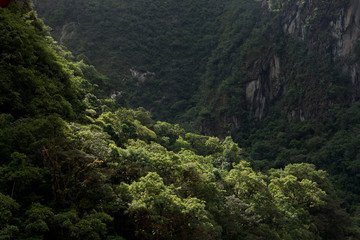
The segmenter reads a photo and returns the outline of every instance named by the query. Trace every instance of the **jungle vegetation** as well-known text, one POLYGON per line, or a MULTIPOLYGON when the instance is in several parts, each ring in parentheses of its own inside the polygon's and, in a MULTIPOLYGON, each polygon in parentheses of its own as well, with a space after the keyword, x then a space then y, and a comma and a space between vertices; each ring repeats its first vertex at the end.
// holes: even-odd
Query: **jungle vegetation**
MULTIPOLYGON (((359 104, 354 104, 350 107, 336 106, 331 110, 332 116, 326 123, 286 121, 274 106, 265 120, 252 126, 249 119, 249 129, 233 131, 233 136, 207 136, 188 131, 179 124, 154 119, 146 108, 128 108, 133 104, 134 92, 119 92, 109 97, 110 90, 114 88, 114 76, 101 73, 82 55, 76 57, 52 38, 47 27, 34 11, 26 11, 15 3, 0 9, 0 194, 0 239, 106 239, 111 240, 134 239, 360 239, 360 231, 356 208, 358 201, 357 150, 358 142, 359 104)), ((209 52, 205 50, 197 56, 201 58, 209 52)), ((104 10, 115 8, 104 3, 104 10)), ((191 75, 198 71, 188 68, 191 75)), ((179 39, 179 45, 189 42, 179 39)), ((199 61, 182 56, 187 61, 199 61)), ((226 4, 229 10, 237 9, 226 4)), ((125 2, 131 6, 137 2, 125 2)), ((245 11, 251 20, 251 13, 245 11)), ((206 4, 204 0, 196 4, 206 4)), ((212 70, 211 64, 205 67, 212 70)))

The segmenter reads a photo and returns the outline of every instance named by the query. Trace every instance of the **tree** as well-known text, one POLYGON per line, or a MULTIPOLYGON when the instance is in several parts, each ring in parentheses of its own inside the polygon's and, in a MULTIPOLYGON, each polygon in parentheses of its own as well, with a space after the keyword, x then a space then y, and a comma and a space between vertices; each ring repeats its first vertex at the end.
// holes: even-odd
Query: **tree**
POLYGON ((3 189, 7 189, 11 196, 12 197, 17 197, 21 196, 22 192, 26 190, 34 181, 40 179, 44 171, 40 168, 29 166, 26 162, 26 155, 18 152, 13 152, 11 156, 12 161, 7 165, 0 167, 0 184, 3 185, 3 189), (11 190, 6 186, 11 186, 11 190))
POLYGON ((1 193, 0 194, 0 239, 15 239, 19 232, 18 224, 18 219, 16 219, 13 215, 13 213, 17 211, 20 207, 20 206, 15 200, 8 196, 1 193))
POLYGON ((82 239, 87 240, 97 240, 104 239, 107 233, 107 227, 106 223, 110 222, 114 219, 111 216, 103 212, 99 212, 94 210, 89 214, 85 214, 81 219, 75 209, 65 212, 54 215, 54 229, 57 233, 55 238, 60 240, 78 240, 82 239))
POLYGON ((140 178, 138 182, 135 182, 128 186, 130 195, 132 199, 130 203, 127 211, 133 220, 136 226, 136 236, 140 239, 216 239, 219 234, 218 226, 212 221, 209 214, 205 209, 205 203, 195 198, 189 198, 183 199, 177 196, 174 190, 164 184, 160 176, 155 173, 151 172, 144 177, 140 178))
POLYGON ((28 235, 28 236, 35 237, 38 239, 43 239, 44 234, 45 234, 50 231, 50 227, 48 227, 52 224, 54 215, 51 208, 41 205, 43 204, 37 203, 35 203, 31 205, 30 209, 26 211, 25 215, 27 216, 27 220, 25 222, 25 229, 28 235))

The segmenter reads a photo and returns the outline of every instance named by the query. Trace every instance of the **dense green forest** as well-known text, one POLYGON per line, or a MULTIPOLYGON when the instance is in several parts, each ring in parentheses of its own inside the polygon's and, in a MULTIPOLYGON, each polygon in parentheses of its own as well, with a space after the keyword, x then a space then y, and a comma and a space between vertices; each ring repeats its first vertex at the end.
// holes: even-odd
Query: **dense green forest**
POLYGON ((336 187, 342 207, 354 214, 360 201, 359 157, 358 139, 360 86, 359 49, 359 6, 355 0, 274 1, 234 0, 216 1, 209 0, 125 1, 62 1, 36 0, 35 5, 39 13, 51 27, 53 36, 77 55, 77 59, 96 66, 99 71, 109 77, 105 84, 100 84, 104 96, 121 92, 122 102, 133 108, 142 107, 151 112, 153 119, 179 124, 188 131, 224 138, 229 135, 244 149, 247 159, 256 170, 266 171, 271 168, 281 168, 290 163, 309 163, 327 171, 336 187))
MULTIPOLYGON (((222 1, 204 0, 168 0, 144 1, 140 0, 115 2, 107 0, 103 1, 63 0, 54 2, 49 0, 36 0, 36 8, 39 13, 52 28, 52 33, 55 39, 64 44, 81 59, 96 66, 99 71, 108 76, 112 91, 124 91, 131 107, 144 107, 150 111, 155 119, 181 124, 188 129, 207 134, 225 136, 235 132, 239 128, 250 129, 254 114, 257 119, 263 119, 275 104, 280 112, 286 118, 312 120, 324 116, 334 104, 349 104, 352 99, 351 85, 348 73, 341 70, 342 66, 336 62, 346 61, 350 66, 358 60, 356 54, 347 53, 344 60, 336 55, 337 42, 334 31, 344 31, 348 29, 328 29, 339 18, 357 18, 357 15, 342 16, 338 9, 356 8, 350 0, 314 1, 282 1, 226 0, 222 1)), ((357 22, 353 21, 346 27, 356 26, 357 22)), ((357 36, 355 30, 349 34, 357 36)), ((353 48, 351 41, 349 48, 353 48)))
POLYGON ((114 89, 124 90, 132 107, 144 107, 151 110, 155 118, 175 122, 181 118, 183 122, 192 120, 193 114, 187 118, 182 115, 195 106, 198 100, 195 96, 200 85, 199 79, 206 65, 206 59, 210 56, 212 48, 216 45, 218 32, 217 26, 218 18, 222 12, 226 1, 203 0, 197 1, 178 1, 174 0, 146 1, 139 0, 118 2, 110 1, 92 1, 82 0, 72 1, 65 0, 61 1, 37 1, 36 7, 39 13, 53 29, 54 38, 63 43, 81 58, 96 66, 96 68, 110 78, 114 89))
POLYGON ((147 20, 146 15, 156 13, 160 16, 149 15, 145 28, 161 26, 171 29, 170 36, 164 36, 153 30, 153 41, 129 34, 114 43, 131 42, 128 38, 133 37, 133 44, 156 44, 144 47, 156 61, 146 58, 141 51, 130 51, 128 57, 118 57, 117 46, 111 54, 114 61, 109 61, 94 41, 78 38, 96 51, 91 51, 81 44, 74 44, 76 56, 52 39, 48 28, 31 8, 31 2, 18 0, 6 8, 0 8, 0 239, 250 239, 360 239, 359 216, 356 208, 359 201, 358 151, 360 114, 359 104, 338 96, 337 92, 330 92, 334 104, 327 110, 314 108, 320 114, 303 121, 286 118, 292 106, 298 106, 306 100, 309 92, 297 97, 300 78, 313 80, 322 77, 340 92, 347 86, 340 70, 336 68, 326 73, 316 71, 331 58, 325 55, 322 62, 307 69, 307 61, 314 61, 314 52, 300 50, 303 42, 282 40, 284 50, 272 45, 269 51, 290 52, 295 55, 281 61, 297 61, 305 77, 294 71, 289 86, 294 86, 276 104, 270 105, 265 118, 256 121, 256 114, 246 104, 243 90, 234 87, 240 77, 246 79, 242 67, 237 68, 233 59, 252 57, 265 52, 262 34, 273 31, 270 19, 276 21, 282 1, 272 1, 272 12, 262 12, 260 2, 244 1, 237 5, 235 1, 185 1, 153 1, 89 2, 74 1, 76 6, 64 5, 65 1, 58 1, 46 7, 56 6, 58 14, 54 14, 54 22, 74 17, 72 10, 93 15, 86 22, 94 28, 87 27, 90 36, 95 37, 95 22, 109 23, 102 15, 114 16, 108 12, 124 10, 120 16, 130 22, 122 23, 131 28, 134 15, 147 20), (153 109, 155 120, 145 108, 133 108, 139 103, 154 103, 164 90, 168 95, 169 101, 158 102, 158 107, 153 109), (228 128, 226 121, 218 127, 218 116, 232 116, 233 111, 237 111, 243 124, 228 128), (197 129, 202 124, 203 132, 218 133, 219 137, 207 136, 189 132, 182 127, 197 129), (141 74, 145 73, 146 87, 133 81, 141 81, 141 76, 130 77, 126 75, 129 68, 141 74), (162 15, 168 11, 155 11, 166 4, 179 14, 162 15), (257 18, 264 18, 270 23, 261 29, 257 18), (180 124, 158 121, 163 118, 173 122, 178 118, 180 124), (177 37, 171 31, 183 31, 177 37), (109 71, 116 68, 119 76, 109 71), (97 8, 105 12, 97 16, 97 8), (154 64, 159 64, 157 70, 152 69, 154 64), (245 105, 243 109, 235 108, 241 104, 245 105), (186 27, 176 29, 174 24, 186 27), (166 51, 176 55, 170 58, 166 51), (143 87, 143 93, 134 91, 143 87), (207 81, 197 81, 205 76, 207 81), (170 86, 175 92, 166 91, 170 86), (95 64, 100 73, 90 63, 95 64), (116 82, 124 76, 124 81, 116 82))

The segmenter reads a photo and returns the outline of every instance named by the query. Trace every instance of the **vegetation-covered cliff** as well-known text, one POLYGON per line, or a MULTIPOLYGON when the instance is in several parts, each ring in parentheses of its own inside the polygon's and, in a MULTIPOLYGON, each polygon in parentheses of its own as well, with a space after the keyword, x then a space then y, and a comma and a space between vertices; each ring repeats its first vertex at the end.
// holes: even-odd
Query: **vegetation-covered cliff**
MULTIPOLYGON (((163 76, 152 70, 153 64, 140 50, 137 54, 139 63, 129 55, 119 67, 118 76, 100 64, 101 52, 93 60, 82 51, 77 58, 51 38, 47 28, 31 9, 31 2, 18 0, 6 8, 0 8, 0 198, 0 239, 252 239, 359 239, 359 225, 355 209, 358 202, 357 150, 358 142, 359 105, 335 94, 331 104, 320 107, 316 116, 297 119, 285 109, 292 106, 296 109, 307 95, 301 95, 287 106, 285 99, 293 96, 287 86, 294 86, 293 94, 298 94, 299 75, 295 71, 285 75, 281 53, 293 47, 296 54, 299 50, 308 62, 315 56, 323 56, 325 60, 336 58, 323 55, 307 55, 322 48, 296 48, 290 44, 305 44, 303 40, 284 36, 283 51, 272 45, 273 21, 277 21, 283 10, 273 2, 271 12, 265 2, 244 1, 240 4, 230 1, 217 2, 199 1, 194 3, 183 1, 174 6, 169 18, 162 19, 168 11, 158 11, 158 18, 153 16, 158 8, 170 2, 80 2, 47 2, 48 11, 55 5, 59 15, 53 14, 58 20, 69 19, 79 6, 84 7, 82 13, 86 15, 89 5, 96 21, 96 10, 119 11, 123 8, 124 19, 135 21, 132 17, 148 16, 148 26, 168 26, 172 33, 181 30, 180 38, 153 35, 161 38, 165 45, 152 46, 154 60, 158 51, 164 58, 158 69, 165 71, 163 76), (254 70, 243 72, 243 66, 253 70, 260 58, 263 65, 269 63, 268 74, 296 77, 285 82, 283 93, 266 107, 261 118, 257 115, 255 106, 260 82, 242 81, 248 76, 259 73, 254 70), (124 107, 128 101, 132 104, 149 101, 144 96, 151 93, 151 100, 160 96, 165 99, 152 109, 159 109, 158 117, 176 114, 183 123, 192 116, 199 116, 198 123, 203 125, 203 131, 224 134, 231 131, 243 149, 229 137, 210 137, 187 132, 178 125, 153 120, 143 108, 132 110, 124 107), (104 76, 88 63, 93 61, 110 77, 104 76), (165 90, 174 85, 189 96, 179 93, 165 90), (339 202, 352 211, 352 216, 342 209, 339 202), (176 103, 180 105, 166 113, 169 106, 176 103), (164 82, 164 76, 173 76, 172 81, 164 82), (315 120, 328 118, 324 125, 315 120), (252 123, 251 116, 263 121, 252 123), (164 51, 177 55, 172 59, 164 51), (130 90, 128 100, 123 89, 130 90), (158 92, 134 92, 140 89, 158 92), (119 75, 124 78, 124 82, 117 82, 119 75), (173 27, 176 22, 185 29, 173 27), (167 45, 169 39, 178 42, 167 45), (248 98, 247 93, 253 94, 253 99, 248 98), (260 46, 275 47, 269 50, 260 46), (235 123, 230 126, 227 118, 235 123), (267 36, 267 45, 262 39, 267 36), (188 75, 189 80, 181 84, 188 75), (329 170, 329 174, 318 167, 329 170), (132 78, 126 76, 129 70, 132 78), (188 73, 177 72, 183 69, 188 73)), ((336 76, 337 70, 333 70, 324 81, 340 80, 328 87, 343 86, 347 76, 336 76)), ((295 55, 284 62, 306 69, 295 55)), ((142 40, 133 35, 136 45, 140 42, 158 45, 158 41, 142 40)), ((75 15, 77 30, 83 24, 81 15, 75 15)), ((96 42, 77 37, 75 41, 83 41, 97 47, 96 42)), ((309 69, 304 82, 308 80, 315 69, 309 69)), ((345 62, 335 65, 344 71, 345 62)), ((75 44, 79 51, 87 46, 75 44)), ((114 63, 120 59, 114 52, 114 63)), ((65 33, 62 40, 71 36, 65 33)), ((356 56, 351 63, 356 66, 356 56)), ((97 28, 83 28, 92 31, 97 28)))
POLYGON ((357 47, 359 14, 357 1, 342 0, 332 1, 265 1, 244 0, 240 1, 156 1, 150 2, 136 1, 115 3, 103 1, 57 1, 37 0, 36 5, 39 12, 54 29, 54 36, 76 53, 86 58, 112 79, 115 86, 123 83, 130 93, 130 105, 135 106, 143 106, 152 111, 157 118, 181 122, 185 123, 189 121, 199 127, 201 132, 225 135, 247 123, 250 115, 260 120, 264 119, 272 106, 282 104, 281 112, 285 117, 302 121, 325 117, 329 109, 335 104, 348 104, 359 97, 357 80, 358 72, 356 51, 357 47), (66 6, 72 6, 70 12, 66 6))
POLYGON ((36 7, 45 20, 53 29, 53 35, 83 59, 97 66, 100 71, 108 76, 111 89, 124 92, 131 107, 143 106, 151 112, 154 118, 180 124, 188 129, 205 134, 223 137, 229 135, 244 148, 256 168, 264 170, 273 167, 282 167, 289 163, 310 162, 330 172, 339 189, 345 190, 342 196, 344 206, 355 211, 359 198, 359 179, 356 173, 359 153, 357 135, 360 90, 359 86, 359 2, 354 0, 310 1, 289 0, 193 1, 133 1, 129 2, 85 1, 60 1, 36 0, 36 7))

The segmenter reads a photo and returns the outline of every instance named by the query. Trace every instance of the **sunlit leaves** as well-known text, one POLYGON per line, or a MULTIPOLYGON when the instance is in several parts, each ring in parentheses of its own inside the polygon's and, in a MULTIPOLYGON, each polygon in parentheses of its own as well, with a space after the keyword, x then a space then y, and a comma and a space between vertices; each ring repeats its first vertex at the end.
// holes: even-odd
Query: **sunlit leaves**
POLYGON ((209 216, 205 208, 205 204, 198 199, 194 198, 189 198, 183 199, 179 198, 171 188, 165 185, 159 175, 155 173, 150 173, 145 177, 141 178, 139 182, 135 182, 129 186, 129 191, 133 199, 129 206, 128 211, 137 224, 137 237, 150 239, 152 235, 157 239, 179 239, 189 237, 193 237, 197 238, 201 236, 206 236, 206 239, 215 239, 216 235, 212 236, 212 234, 218 234, 218 230, 214 224, 209 218, 209 216))
MULTIPOLYGON (((58 113, 67 118, 74 118, 73 107, 79 108, 78 94, 78 90, 72 87, 72 82, 75 82, 74 78, 69 71, 68 63, 60 57, 49 43, 49 38, 45 38, 35 26, 38 23, 36 19, 33 24, 23 24, 31 16, 21 16, 20 12, 15 13, 11 13, 6 9, 1 9, 2 18, 0 39, 3 44, 0 54, 1 54, 0 75, 6 81, 1 81, 1 86, 0 109, 4 112, 11 113, 17 116, 29 115, 34 116, 46 113, 58 113)), ((41 27, 39 22, 39 29, 41 27)))

